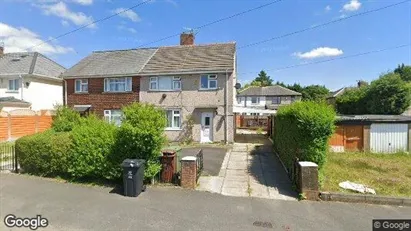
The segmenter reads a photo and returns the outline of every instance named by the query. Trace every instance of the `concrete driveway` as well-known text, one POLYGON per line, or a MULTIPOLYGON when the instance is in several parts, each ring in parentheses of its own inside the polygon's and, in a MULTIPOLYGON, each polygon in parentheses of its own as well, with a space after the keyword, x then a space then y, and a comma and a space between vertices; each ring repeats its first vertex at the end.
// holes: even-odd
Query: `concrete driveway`
POLYGON ((35 177, 2 173, 0 177, 0 230, 9 230, 3 223, 4 217, 8 214, 13 214, 19 217, 34 217, 38 214, 48 219, 50 224, 47 228, 38 230, 183 230, 330 230, 372 230, 372 219, 379 218, 389 218, 406 219, 411 213, 411 208, 358 204, 320 202, 271 200, 256 198, 228 197, 222 195, 176 188, 148 188, 146 192, 137 198, 127 198, 117 194, 109 194, 110 188, 104 188, 62 183, 35 177))
POLYGON ((192 147, 188 148, 183 148, 182 151, 182 157, 189 156, 196 156, 200 150, 201 149, 203 149, 203 169, 202 176, 218 176, 220 170, 225 156, 227 151, 227 149, 226 148, 214 147, 192 147))

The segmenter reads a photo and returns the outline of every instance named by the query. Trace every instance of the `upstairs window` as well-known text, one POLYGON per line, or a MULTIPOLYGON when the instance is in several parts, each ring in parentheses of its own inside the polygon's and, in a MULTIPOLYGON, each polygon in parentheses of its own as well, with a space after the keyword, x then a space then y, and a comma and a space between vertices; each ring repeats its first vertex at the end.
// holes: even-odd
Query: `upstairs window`
POLYGON ((202 75, 200 79, 200 89, 206 90, 213 89, 217 89, 217 75, 202 75))
POLYGON ((12 79, 14 80, 9 80, 8 83, 8 90, 11 91, 18 91, 20 86, 20 84, 18 83, 20 83, 19 79, 12 79))
POLYGON ((124 77, 122 78, 106 78, 104 81, 104 91, 107 92, 128 92, 132 91, 132 78, 130 77, 124 77))
POLYGON ((88 92, 88 79, 76 79, 75 82, 75 92, 77 93, 81 93, 88 92))
POLYGON ((251 103, 254 104, 259 104, 260 102, 260 101, 259 97, 251 97, 251 103))
POLYGON ((281 97, 272 97, 272 104, 281 104, 281 97))
POLYGON ((163 76, 159 77, 151 77, 150 80, 149 90, 166 91, 181 90, 181 77, 163 76))
POLYGON ((123 114, 121 110, 104 110, 104 118, 107 122, 115 124, 116 126, 120 126, 121 124, 123 114))

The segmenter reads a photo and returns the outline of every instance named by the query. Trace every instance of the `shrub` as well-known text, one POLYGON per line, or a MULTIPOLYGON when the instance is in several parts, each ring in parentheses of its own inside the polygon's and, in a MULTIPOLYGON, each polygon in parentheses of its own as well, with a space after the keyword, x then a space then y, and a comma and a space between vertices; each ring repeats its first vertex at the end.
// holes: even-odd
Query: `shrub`
POLYGON ((113 166, 111 162, 108 161, 108 157, 113 153, 116 137, 117 127, 102 120, 92 115, 88 116, 90 117, 82 118, 80 124, 74 127, 71 133, 72 145, 69 168, 68 169, 69 174, 75 179, 89 178, 94 179, 102 178, 109 179, 114 179, 117 175, 112 172, 119 171, 116 169, 121 169, 119 165, 113 166))
POLYGON ((326 161, 326 155, 328 147, 328 141, 334 130, 335 113, 333 109, 325 104, 306 101, 302 101, 286 106, 280 108, 275 117, 274 136, 273 138, 275 147, 281 159, 288 168, 291 168, 295 157, 299 158, 300 161, 311 161, 317 163, 320 169, 326 161))
POLYGON ((16 153, 20 165, 23 170, 28 173, 41 176, 66 176, 68 167, 68 163, 69 151, 71 147, 70 133, 58 133, 51 130, 45 132, 23 137, 17 140, 15 146, 16 153))
MULTIPOLYGON (((149 165, 158 165, 158 157, 165 142, 164 129, 166 125, 167 121, 164 111, 149 104, 135 103, 123 108, 124 118, 117 137, 116 152, 110 158, 110 162, 115 165, 121 163, 124 159, 129 158, 145 159, 147 164, 145 174, 148 179, 159 172, 153 174, 152 170, 159 169, 149 165)), ((121 171, 116 174, 120 175, 121 171)))
POLYGON ((367 114, 368 111, 366 106, 367 102, 367 95, 369 87, 368 86, 364 86, 364 87, 348 89, 340 96, 336 98, 336 107, 337 111, 341 114, 367 114))
POLYGON ((81 118, 79 113, 67 107, 63 106, 58 106, 56 109, 56 114, 54 118, 53 119, 52 127, 56 132, 60 132, 71 131, 74 127, 80 123, 80 118, 81 118))

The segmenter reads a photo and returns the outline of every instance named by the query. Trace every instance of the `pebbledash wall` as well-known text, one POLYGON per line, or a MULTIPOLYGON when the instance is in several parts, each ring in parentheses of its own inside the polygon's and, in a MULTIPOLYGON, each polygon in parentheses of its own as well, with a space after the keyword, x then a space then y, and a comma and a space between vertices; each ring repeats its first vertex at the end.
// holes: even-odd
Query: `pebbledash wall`
POLYGON ((29 109, 18 109, 7 112, 0 112, 0 142, 5 141, 11 141, 26 135, 29 135, 44 131, 51 127, 54 111, 48 110, 37 111, 33 111, 29 109))
MULTIPOLYGON (((139 101, 140 83, 140 77, 132 77, 132 92, 104 92, 104 78, 96 78, 83 78, 88 80, 88 93, 75 93, 75 79, 66 79, 67 84, 67 88, 63 90, 67 90, 67 106, 72 107, 75 105, 91 105, 90 111, 102 116, 103 116, 105 110, 117 109, 121 109, 125 105, 129 104, 133 102, 139 101)), ((80 79, 82 78, 75 78, 80 79)))

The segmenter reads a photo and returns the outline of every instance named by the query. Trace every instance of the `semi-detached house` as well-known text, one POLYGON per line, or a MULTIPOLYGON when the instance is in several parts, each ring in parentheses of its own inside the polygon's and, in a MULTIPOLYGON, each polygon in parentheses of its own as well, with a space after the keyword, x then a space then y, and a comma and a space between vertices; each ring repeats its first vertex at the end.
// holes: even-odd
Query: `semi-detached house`
POLYGON ((180 45, 150 48, 110 51, 97 51, 82 60, 63 74, 65 82, 65 91, 64 95, 66 104, 83 113, 93 112, 104 117, 109 121, 116 123, 121 123, 121 107, 134 102, 144 102, 153 104, 165 110, 168 121, 165 133, 170 141, 181 141, 190 138, 198 142, 234 142, 234 132, 233 106, 236 78, 236 53, 235 43, 226 43, 194 45, 194 34, 182 34, 180 38, 180 45))

